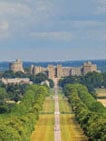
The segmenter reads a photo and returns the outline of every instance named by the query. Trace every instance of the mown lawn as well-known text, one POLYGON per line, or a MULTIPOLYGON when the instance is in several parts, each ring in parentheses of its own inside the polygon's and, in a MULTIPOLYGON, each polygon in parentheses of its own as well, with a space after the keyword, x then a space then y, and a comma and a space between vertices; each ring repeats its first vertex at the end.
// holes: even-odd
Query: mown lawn
POLYGON ((101 88, 97 88, 99 89, 96 89, 97 97, 98 97, 97 101, 101 102, 106 108, 106 89, 101 88))
POLYGON ((72 115, 70 114, 62 114, 60 117, 60 123, 61 131, 61 135, 62 141, 87 141, 87 137, 83 134, 83 132, 78 123, 77 123, 73 114, 72 115))
POLYGON ((43 106, 43 110, 40 112, 43 113, 41 112, 46 113, 53 113, 54 111, 54 100, 52 96, 46 98, 43 106))
POLYGON ((106 89, 101 88, 97 88, 99 89, 96 89, 97 96, 99 97, 106 96, 106 89))
POLYGON ((68 102, 68 99, 65 97, 63 96, 65 95, 59 94, 59 109, 61 113, 68 113, 72 112, 72 110, 68 102))
POLYGON ((32 134, 31 139, 31 141, 54 141, 54 115, 50 115, 46 114, 48 115, 44 114, 46 115, 40 115, 40 117, 36 125, 35 126, 35 130, 32 134))

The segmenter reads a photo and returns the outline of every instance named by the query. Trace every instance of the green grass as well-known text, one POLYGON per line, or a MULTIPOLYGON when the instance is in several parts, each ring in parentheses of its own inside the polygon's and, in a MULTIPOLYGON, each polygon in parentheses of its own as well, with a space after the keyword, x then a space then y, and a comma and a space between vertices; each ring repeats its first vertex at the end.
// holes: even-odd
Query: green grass
POLYGON ((63 113, 60 117, 60 123, 61 127, 60 125, 61 131, 61 135, 62 141, 83 141, 81 140, 87 141, 88 140, 86 136, 84 135, 82 130, 79 125, 76 121, 74 115, 65 114, 65 116, 63 113))
POLYGON ((54 111, 54 101, 53 97, 49 96, 51 97, 48 97, 46 98, 43 106, 43 110, 40 112, 43 113, 41 112, 46 113, 53 113, 54 111))
POLYGON ((36 125, 35 126, 35 130, 32 134, 31 139, 31 141, 54 141, 54 115, 48 115, 44 114, 46 115, 40 115, 40 117, 36 125))
POLYGON ((61 113, 68 113, 72 112, 72 110, 68 102, 68 99, 62 95, 60 93, 59 95, 59 108, 61 113))
POLYGON ((101 102, 106 108, 106 89, 101 88, 97 88, 99 89, 96 89, 97 97, 97 101, 101 102))
POLYGON ((37 122, 37 124, 35 126, 35 132, 34 130, 31 136, 31 141, 54 141, 54 100, 52 96, 53 96, 53 92, 51 89, 50 94, 50 96, 46 97, 45 101, 43 105, 43 109, 42 109, 41 113, 45 113, 44 114, 40 114, 39 119, 37 122), (52 113, 50 114, 45 114, 47 113, 52 113))

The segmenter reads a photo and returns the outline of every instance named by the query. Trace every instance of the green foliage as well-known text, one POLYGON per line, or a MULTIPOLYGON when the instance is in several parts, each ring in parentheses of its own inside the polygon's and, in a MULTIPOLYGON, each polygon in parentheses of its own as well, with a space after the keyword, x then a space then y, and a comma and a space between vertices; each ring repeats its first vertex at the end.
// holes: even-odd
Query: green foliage
POLYGON ((6 88, 0 88, 0 104, 4 103, 6 98, 8 97, 7 93, 5 89, 6 88))
POLYGON ((106 89, 106 72, 104 73, 103 74, 103 85, 106 89))
POLYGON ((2 106, 0 103, 0 114, 7 113, 9 112, 9 108, 6 104, 2 104, 2 106))
POLYGON ((2 74, 2 77, 7 78, 14 78, 18 77, 19 78, 23 78, 28 77, 28 75, 20 71, 15 73, 16 72, 14 72, 10 70, 6 71, 2 74))
POLYGON ((83 129, 85 134, 88 136, 90 141, 105 141, 106 137, 105 132, 106 134, 106 120, 104 116, 104 113, 106 113, 106 111, 103 105, 95 100, 88 92, 87 88, 84 86, 80 84, 69 84, 65 86, 65 92, 72 106, 72 108, 75 113, 76 118, 79 123, 83 129))
POLYGON ((39 84, 43 81, 47 80, 48 78, 45 74, 41 73, 37 74, 36 76, 32 75, 31 77, 31 81, 35 82, 33 83, 39 84))
POLYGON ((52 79, 48 79, 50 86, 50 88, 53 88, 54 87, 54 83, 52 79))
POLYGON ((35 85, 31 85, 26 88, 26 91, 20 104, 15 105, 12 109, 10 114, 4 114, 3 119, 1 116, 0 121, 0 141, 30 141, 30 135, 31 133, 34 129, 34 125, 39 116, 39 111, 41 110, 43 102, 46 96, 47 94, 48 96, 48 88, 44 86, 35 85))
POLYGON ((15 73, 13 71, 9 70, 7 71, 5 71, 2 75, 2 77, 7 78, 15 78, 15 73))
POLYGON ((91 93, 94 98, 96 98, 96 94, 95 89, 96 88, 104 86, 105 88, 106 84, 106 73, 91 72, 87 73, 86 75, 82 76, 71 76, 65 77, 65 78, 60 80, 59 83, 60 86, 64 88, 66 84, 73 84, 80 83, 86 85, 88 89, 89 93, 91 93))
POLYGON ((103 74, 102 73, 94 72, 90 72, 86 74, 83 78, 81 83, 85 85, 90 89, 93 88, 91 89, 101 87, 103 83, 103 74))
POLYGON ((25 90, 27 86, 26 84, 14 84, 16 85, 12 84, 9 84, 5 86, 6 90, 8 94, 9 99, 12 100, 16 101, 16 102, 20 100, 21 100, 22 97, 25 92, 25 90))
POLYGON ((72 84, 81 82, 80 81, 80 77, 78 76, 67 76, 69 77, 65 77, 64 79, 59 80, 59 84, 62 88, 63 87, 67 84, 71 84, 70 83, 72 84))

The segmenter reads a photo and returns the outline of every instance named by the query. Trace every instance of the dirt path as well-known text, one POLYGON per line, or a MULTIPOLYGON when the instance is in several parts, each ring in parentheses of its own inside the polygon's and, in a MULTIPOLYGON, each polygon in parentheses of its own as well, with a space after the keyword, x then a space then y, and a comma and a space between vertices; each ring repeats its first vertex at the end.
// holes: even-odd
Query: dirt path
POLYGON ((55 102, 55 119, 54 132, 54 141, 61 141, 61 136, 60 123, 60 118, 59 105, 58 94, 58 90, 57 83, 55 80, 55 88, 54 86, 55 94, 54 98, 55 102))

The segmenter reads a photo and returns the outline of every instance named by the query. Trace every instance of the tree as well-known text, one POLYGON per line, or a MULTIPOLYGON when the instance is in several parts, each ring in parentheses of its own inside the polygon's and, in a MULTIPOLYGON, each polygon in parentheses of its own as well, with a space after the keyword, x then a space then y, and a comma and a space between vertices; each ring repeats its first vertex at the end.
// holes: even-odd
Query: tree
POLYGON ((2 76, 2 77, 7 78, 15 78, 15 73, 13 71, 9 70, 7 71, 5 71, 2 76))
POLYGON ((8 97, 7 93, 5 89, 6 88, 0 88, 0 103, 4 103, 6 98, 8 97))
POLYGON ((54 83, 52 79, 48 79, 50 86, 52 89, 54 87, 54 83))
POLYGON ((37 74, 36 76, 32 75, 34 76, 31 76, 30 80, 31 79, 34 83, 39 84, 43 81, 48 80, 48 78, 45 74, 41 73, 37 74))

